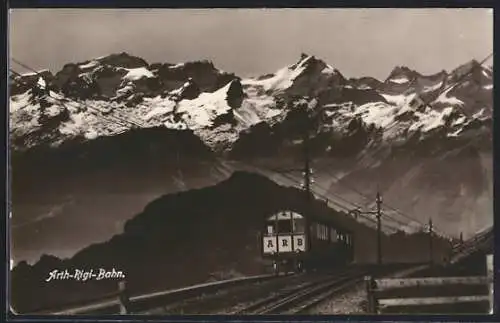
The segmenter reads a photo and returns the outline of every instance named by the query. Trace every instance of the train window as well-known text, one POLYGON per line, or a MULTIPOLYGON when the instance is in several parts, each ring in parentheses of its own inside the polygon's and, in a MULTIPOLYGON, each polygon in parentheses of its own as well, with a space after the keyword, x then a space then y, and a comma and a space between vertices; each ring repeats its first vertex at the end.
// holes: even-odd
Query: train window
POLYGON ((321 240, 325 240, 325 226, 322 224, 317 224, 317 237, 321 240))
POLYGON ((280 234, 287 233, 291 233, 292 231, 292 225, 290 220, 281 220, 277 222, 278 227, 277 229, 277 233, 280 234))
POLYGON ((304 233, 305 231, 305 220, 301 218, 294 218, 292 224, 293 222, 293 232, 298 233, 304 233))
POLYGON ((267 223, 266 224, 266 228, 262 230, 268 235, 271 235, 275 233, 276 231, 276 224, 273 222, 269 222, 267 223))

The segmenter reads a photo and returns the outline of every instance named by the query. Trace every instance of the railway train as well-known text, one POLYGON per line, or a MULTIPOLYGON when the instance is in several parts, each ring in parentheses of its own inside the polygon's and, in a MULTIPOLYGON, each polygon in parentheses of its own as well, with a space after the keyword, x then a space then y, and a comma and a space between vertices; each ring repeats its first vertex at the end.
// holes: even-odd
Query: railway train
POLYGON ((326 267, 330 268, 345 265, 352 261, 354 256, 354 246, 352 233, 331 220, 307 217, 290 210, 285 210, 274 213, 266 219, 261 241, 262 245, 262 257, 271 262, 274 273, 287 272, 299 272, 326 267))

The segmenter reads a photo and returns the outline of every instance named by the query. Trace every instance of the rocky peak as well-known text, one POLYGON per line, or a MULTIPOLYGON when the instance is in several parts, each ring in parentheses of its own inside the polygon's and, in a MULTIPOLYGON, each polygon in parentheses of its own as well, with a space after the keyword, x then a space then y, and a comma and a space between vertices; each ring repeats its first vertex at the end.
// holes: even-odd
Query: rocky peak
POLYGON ((54 75, 50 71, 46 70, 43 70, 36 73, 28 73, 21 75, 11 75, 10 80, 11 80, 10 89, 10 94, 15 95, 26 92, 28 90, 33 88, 42 89, 42 90, 50 88, 50 86, 54 79, 54 75))
POLYGON ((383 82, 382 82, 377 79, 373 77, 362 77, 360 78, 350 78, 348 81, 349 84, 355 88, 357 88, 363 90, 372 89, 376 89, 380 88, 383 84, 383 82))
POLYGON ((476 60, 474 59, 466 63, 453 70, 450 74, 450 82, 455 82, 467 77, 472 77, 472 79, 478 82, 485 82, 492 81, 493 76, 492 71, 487 68, 485 68, 476 60))
POLYGON ((97 59, 101 64, 132 69, 132 68, 147 67, 148 63, 143 59, 139 57, 133 56, 125 52, 117 54, 113 54, 97 59))
POLYGON ((401 84, 410 82, 416 78, 421 76, 421 74, 405 66, 396 66, 391 72, 389 76, 386 80, 385 82, 397 83, 401 84))
POLYGON ((199 87, 193 79, 193 78, 189 77, 187 81, 177 90, 171 92, 170 95, 171 99, 178 102, 184 99, 190 99, 188 100, 194 99, 199 96, 201 92, 199 87))
POLYGON ((299 68, 303 68, 306 70, 316 69, 321 70, 327 67, 327 64, 323 61, 319 59, 312 55, 308 55, 304 53, 302 53, 300 59, 296 63, 289 67, 293 70, 299 68))
POLYGON ((214 66, 213 62, 205 60, 174 64, 154 64, 155 68, 155 71, 163 83, 166 90, 171 90, 176 89, 186 83, 190 78, 192 83, 193 82, 197 84, 201 92, 212 92, 220 88, 228 83, 235 78, 235 75, 221 71, 214 66))
POLYGON ((240 79, 236 79, 232 81, 231 80, 227 93, 226 101, 227 101, 229 106, 234 109, 239 108, 241 105, 245 95, 243 91, 243 87, 241 83, 240 79))

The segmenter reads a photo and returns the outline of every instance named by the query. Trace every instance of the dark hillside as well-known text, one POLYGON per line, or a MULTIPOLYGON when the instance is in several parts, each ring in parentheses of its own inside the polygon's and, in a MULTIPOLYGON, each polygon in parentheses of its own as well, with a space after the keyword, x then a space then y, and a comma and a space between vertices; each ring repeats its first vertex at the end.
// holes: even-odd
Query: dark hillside
MULTIPOLYGON (((213 279, 223 279, 235 275, 262 274, 263 266, 260 256, 259 231, 265 218, 270 214, 281 209, 289 209, 308 215, 304 193, 298 189, 282 187, 262 176, 244 172, 236 172, 228 179, 214 186, 160 197, 151 203, 139 214, 125 224, 124 233, 116 236, 104 243, 92 245, 82 250, 70 259, 62 260, 46 255, 33 267, 21 261, 12 272, 13 300, 16 309, 23 312, 42 307, 59 305, 67 302, 91 298, 115 290, 117 281, 109 280, 81 282, 71 281, 44 282, 52 269, 96 269, 101 268, 123 270, 133 294, 197 283, 213 279)), ((330 217, 355 233, 356 262, 370 262, 375 260, 376 236, 374 231, 344 214, 336 212, 321 201, 314 201, 312 211, 316 216, 330 217)), ((401 233, 383 239, 384 261, 409 262, 427 261, 428 257, 428 240, 425 234, 409 236, 401 233)), ((435 241, 436 256, 441 257, 440 252, 446 248, 446 242, 435 241)))

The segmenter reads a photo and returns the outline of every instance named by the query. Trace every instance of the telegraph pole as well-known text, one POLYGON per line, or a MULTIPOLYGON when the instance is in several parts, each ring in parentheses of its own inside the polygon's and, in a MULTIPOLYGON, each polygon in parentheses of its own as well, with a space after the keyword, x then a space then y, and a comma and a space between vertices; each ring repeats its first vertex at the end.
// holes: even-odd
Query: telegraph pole
POLYGON ((381 234, 381 208, 382 200, 381 196, 379 192, 377 192, 376 200, 377 208, 377 212, 376 216, 377 220, 377 265, 381 265, 382 261, 381 234))
POLYGON ((310 164, 309 143, 309 134, 307 129, 304 134, 303 140, 304 148, 304 168, 303 172, 304 178, 304 188, 307 194, 308 201, 310 199, 311 187, 311 171, 310 164))
MULTIPOLYGON (((307 212, 312 212, 311 202, 311 171, 310 164, 311 164, 309 147, 310 143, 310 121, 307 112, 307 108, 308 107, 304 106, 304 125, 305 125, 303 133, 303 143, 304 165, 303 173, 304 179, 304 188, 306 196, 306 208, 307 212)), ((305 226, 307 234, 307 248, 311 247, 310 246, 311 238, 311 231, 309 218, 310 214, 306 214, 305 219, 305 226)))
POLYGON ((429 221, 429 253, 430 257, 429 262, 432 266, 433 262, 433 227, 432 218, 430 218, 429 221))

